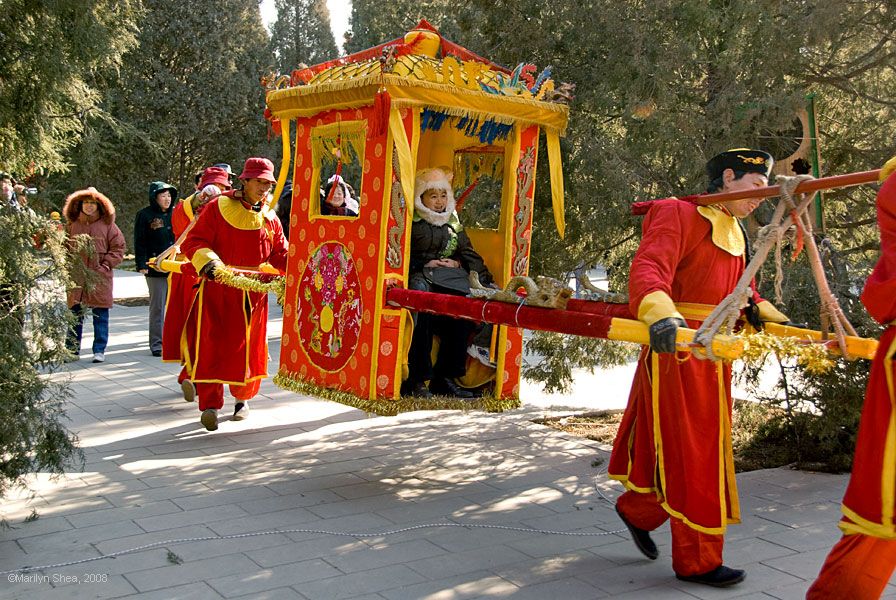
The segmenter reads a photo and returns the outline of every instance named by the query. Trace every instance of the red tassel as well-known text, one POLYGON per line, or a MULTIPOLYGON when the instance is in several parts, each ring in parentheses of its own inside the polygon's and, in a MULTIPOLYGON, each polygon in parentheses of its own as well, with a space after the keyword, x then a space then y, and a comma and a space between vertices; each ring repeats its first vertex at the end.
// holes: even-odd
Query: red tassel
MULTIPOLYGON (((337 181, 340 179, 341 172, 343 164, 341 160, 337 160, 336 168, 333 177, 335 177, 337 181)), ((332 200, 336 188, 338 184, 334 183, 331 187, 325 199, 325 202, 328 203, 332 200)))
POLYGON ((456 200, 455 205, 455 210, 460 210, 468 197, 478 184, 480 180, 477 178, 466 188, 456 200))
POLYGON ((369 125, 371 137, 378 137, 386 134, 388 127, 389 116, 391 109, 391 97, 385 89, 382 89, 375 94, 372 114, 369 125))
POLYGON ((267 135, 267 139, 270 140, 272 135, 276 136, 280 136, 282 132, 281 123, 279 119, 274 117, 269 107, 264 110, 264 117, 268 122, 267 135))
POLYGON ((791 210, 791 219, 796 228, 796 242, 794 250, 791 256, 791 260, 795 261, 801 252, 804 246, 804 232, 799 220, 799 218, 795 211, 791 210))

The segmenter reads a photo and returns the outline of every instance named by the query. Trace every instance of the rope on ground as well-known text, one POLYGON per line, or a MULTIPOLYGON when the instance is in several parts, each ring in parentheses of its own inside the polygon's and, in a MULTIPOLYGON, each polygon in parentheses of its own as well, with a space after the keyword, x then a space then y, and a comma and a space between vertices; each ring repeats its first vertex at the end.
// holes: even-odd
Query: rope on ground
POLYGON ((228 535, 218 535, 167 540, 93 557, 68 562, 37 566, 28 566, 0 572, 0 576, 59 568, 82 564, 108 558, 113 558, 155 548, 186 543, 219 540, 240 539, 258 536, 297 533, 317 534, 361 538, 373 538, 389 536, 416 530, 431 528, 452 527, 507 530, 548 535, 573 536, 578 537, 589 536, 593 537, 627 533, 625 529, 598 532, 560 531, 521 527, 472 523, 445 522, 441 522, 421 524, 397 529, 378 532, 347 532, 313 529, 286 529, 228 535))

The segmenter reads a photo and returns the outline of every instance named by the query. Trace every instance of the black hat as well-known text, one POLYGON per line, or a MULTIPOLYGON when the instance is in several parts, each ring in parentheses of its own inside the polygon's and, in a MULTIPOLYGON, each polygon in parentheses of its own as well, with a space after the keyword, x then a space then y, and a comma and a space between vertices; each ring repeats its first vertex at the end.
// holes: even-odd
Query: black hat
POLYGON ((707 174, 710 182, 720 178, 726 169, 748 173, 759 173, 769 177, 774 163, 773 157, 765 151, 745 148, 737 148, 720 153, 709 160, 706 165, 707 174))

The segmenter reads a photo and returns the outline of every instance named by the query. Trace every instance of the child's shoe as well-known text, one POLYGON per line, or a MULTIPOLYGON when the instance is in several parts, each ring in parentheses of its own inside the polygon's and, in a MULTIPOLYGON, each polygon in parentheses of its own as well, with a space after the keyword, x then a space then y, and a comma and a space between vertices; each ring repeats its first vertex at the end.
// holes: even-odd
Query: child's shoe
POLYGON ((234 412, 232 420, 236 421, 240 421, 246 419, 249 414, 249 410, 248 401, 237 401, 234 406, 234 412))

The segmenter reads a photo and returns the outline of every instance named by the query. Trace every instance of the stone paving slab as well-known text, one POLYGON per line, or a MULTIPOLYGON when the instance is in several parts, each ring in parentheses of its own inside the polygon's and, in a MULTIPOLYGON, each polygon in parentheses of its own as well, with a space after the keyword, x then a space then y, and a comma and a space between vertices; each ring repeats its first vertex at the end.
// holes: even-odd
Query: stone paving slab
MULTIPOLYGON (((744 524, 730 528, 726 549, 727 563, 748 569, 748 579, 735 589, 715 590, 677 581, 672 574, 668 526, 655 533, 662 557, 649 562, 637 552, 611 507, 621 487, 605 478, 606 447, 531 423, 551 411, 531 404, 506 415, 452 412, 420 412, 385 418, 276 388, 266 379, 248 420, 235 423, 225 416, 217 432, 206 432, 198 422, 197 406, 183 402, 176 381, 178 367, 151 357, 146 340, 146 306, 116 306, 111 313, 111 340, 104 365, 81 359, 52 377, 72 382, 71 428, 79 433, 86 457, 84 469, 55 480, 38 473, 31 480, 32 493, 13 493, 0 508, 10 528, 0 529, 0 570, 73 562, 136 548, 131 554, 28 572, 32 579, 0 582, 0 599, 99 598, 408 599, 516 598, 801 599, 838 534, 839 502, 848 477, 775 469, 738 475, 744 524), (86 582, 87 573, 105 576, 104 582, 86 582), (593 534, 560 535, 543 531, 593 534)), ((273 372, 279 350, 279 309, 273 308, 270 341, 273 372)), ((588 397, 567 396, 563 410, 595 409, 588 397)), ((85 323, 85 349, 90 345, 90 325, 85 323)), ((896 598, 892 581, 884 597, 896 598)))

